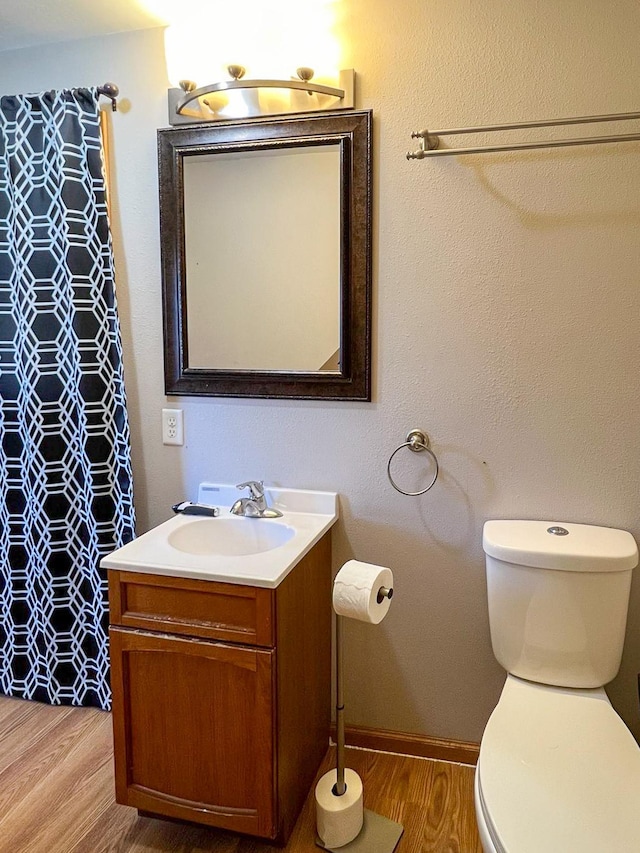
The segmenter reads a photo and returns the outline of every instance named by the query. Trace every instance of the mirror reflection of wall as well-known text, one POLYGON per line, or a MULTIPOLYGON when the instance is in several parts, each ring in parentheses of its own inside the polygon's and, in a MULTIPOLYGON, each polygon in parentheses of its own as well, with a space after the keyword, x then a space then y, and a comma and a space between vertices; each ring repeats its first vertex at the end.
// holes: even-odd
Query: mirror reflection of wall
POLYGON ((265 371, 339 371, 341 255, 340 149, 337 143, 210 154, 184 158, 185 250, 187 293, 188 367, 265 371))

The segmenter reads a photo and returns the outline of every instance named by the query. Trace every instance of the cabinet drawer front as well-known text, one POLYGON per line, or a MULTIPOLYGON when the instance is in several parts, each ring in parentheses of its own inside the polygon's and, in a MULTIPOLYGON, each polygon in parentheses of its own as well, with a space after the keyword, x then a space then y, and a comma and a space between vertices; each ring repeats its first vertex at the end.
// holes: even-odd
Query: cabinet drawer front
POLYGON ((113 714, 117 801, 145 811, 266 837, 275 837, 274 803, 273 708, 274 651, 112 628, 110 633, 113 697, 113 714))
POLYGON ((246 586, 171 577, 144 573, 125 572, 110 570, 109 575, 110 617, 112 625, 253 645, 272 647, 274 643, 273 594, 272 590, 246 586))

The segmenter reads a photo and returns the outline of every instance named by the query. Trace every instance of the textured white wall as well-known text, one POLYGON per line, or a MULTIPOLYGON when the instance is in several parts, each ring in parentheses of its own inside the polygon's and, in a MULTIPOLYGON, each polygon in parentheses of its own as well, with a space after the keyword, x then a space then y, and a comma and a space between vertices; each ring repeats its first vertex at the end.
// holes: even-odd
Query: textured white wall
MULTIPOLYGON (((388 617, 379 627, 351 624, 347 633, 348 719, 351 723, 464 739, 478 739, 504 679, 490 652, 480 526, 489 517, 526 517, 589 522, 628 528, 640 539, 640 411, 639 376, 640 154, 639 144, 416 162, 404 159, 414 129, 638 109, 640 5, 633 0, 481 0, 401 0, 344 0, 341 22, 345 66, 358 69, 358 106, 375 110, 374 342, 375 396, 371 404, 173 398, 185 411, 186 447, 162 447, 159 422, 163 396, 155 128, 166 123, 162 33, 149 31, 0 56, 2 92, 116 80, 131 106, 114 117, 115 240, 134 451, 140 529, 167 518, 172 501, 195 496, 198 480, 238 481, 260 476, 269 483, 338 490, 343 498, 334 551, 336 567, 350 557, 393 566, 398 591, 388 617), (413 425, 430 432, 443 469, 438 485, 424 498, 406 498, 393 491, 384 475, 388 456, 413 425)), ((620 674, 609 690, 616 706, 639 733, 636 674, 640 669, 640 577, 633 584, 626 650, 620 674)), ((424 459, 414 455, 401 465, 408 483, 424 459)))

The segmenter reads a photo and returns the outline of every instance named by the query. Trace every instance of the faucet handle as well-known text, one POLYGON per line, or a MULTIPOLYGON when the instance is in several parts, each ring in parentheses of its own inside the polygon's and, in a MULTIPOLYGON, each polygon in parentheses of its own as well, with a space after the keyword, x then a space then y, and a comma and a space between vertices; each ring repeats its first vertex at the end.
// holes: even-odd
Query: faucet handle
POLYGON ((259 481, 252 480, 237 485, 237 488, 241 490, 249 487, 250 493, 252 498, 257 499, 264 497, 264 481, 259 481))

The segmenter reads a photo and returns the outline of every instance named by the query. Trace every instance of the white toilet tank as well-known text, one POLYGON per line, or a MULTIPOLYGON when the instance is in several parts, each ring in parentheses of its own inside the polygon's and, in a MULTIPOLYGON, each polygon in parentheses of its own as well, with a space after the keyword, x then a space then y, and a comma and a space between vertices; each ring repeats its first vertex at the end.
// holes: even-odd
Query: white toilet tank
POLYGON ((483 545, 486 557, 489 616, 493 651, 498 661, 508 672, 530 681, 571 688, 599 688, 613 679, 618 671, 623 647, 632 570, 638 564, 638 550, 634 538, 626 531, 580 524, 515 520, 491 520, 484 524, 483 545))

